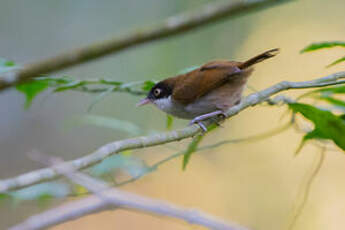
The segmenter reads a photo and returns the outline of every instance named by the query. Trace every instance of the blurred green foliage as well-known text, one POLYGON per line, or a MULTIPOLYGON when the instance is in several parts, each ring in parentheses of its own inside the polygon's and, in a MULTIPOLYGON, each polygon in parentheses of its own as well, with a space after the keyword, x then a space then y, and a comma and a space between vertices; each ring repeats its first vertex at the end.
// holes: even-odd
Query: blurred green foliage
POLYGON ((143 130, 138 126, 131 122, 123 120, 120 120, 113 117, 108 117, 88 114, 81 117, 77 122, 81 122, 82 123, 95 125, 100 127, 109 128, 116 130, 122 131, 131 135, 138 135, 143 134, 143 130))
POLYGON ((28 83, 24 83, 16 86, 16 89, 24 94, 25 94, 26 100, 24 107, 27 109, 31 106, 33 100, 38 94, 42 92, 49 87, 49 80, 40 80, 36 81, 35 79, 35 81, 28 83))
POLYGON ((16 64, 12 61, 7 60, 2 58, 0 58, 0 73, 2 73, 14 70, 16 68, 17 68, 16 64))
POLYGON ((147 166, 145 162, 141 159, 127 154, 117 154, 110 157, 103 161, 99 164, 95 166, 90 169, 91 174, 97 176, 101 176, 108 175, 117 171, 120 170, 127 173, 132 177, 135 178, 147 173, 147 172, 152 170, 151 168, 147 166))
POLYGON ((301 53, 309 52, 321 49, 337 47, 345 47, 345 42, 341 41, 328 41, 324 42, 315 43, 308 45, 308 46, 301 50, 301 53))
POLYGON ((182 165, 182 169, 185 170, 187 165, 189 162, 191 155, 196 151, 199 144, 202 140, 204 136, 205 135, 196 135, 188 146, 184 154, 183 159, 182 165))
MULTIPOLYGON (((337 47, 341 47, 345 48, 345 42, 341 41, 328 41, 324 42, 314 43, 309 45, 300 51, 302 53, 310 52, 322 49, 337 47)), ((327 66, 327 68, 345 61, 345 56, 336 60, 327 66)))
POLYGON ((171 115, 167 115, 166 120, 166 126, 167 130, 171 130, 173 125, 173 117, 171 115))
POLYGON ((0 194, 0 201, 10 200, 16 202, 32 200, 35 200, 40 202, 52 198, 61 198, 66 197, 69 193, 70 195, 71 188, 68 184, 59 182, 46 182, 48 183, 44 183, 35 185, 8 193, 4 193, 0 194))

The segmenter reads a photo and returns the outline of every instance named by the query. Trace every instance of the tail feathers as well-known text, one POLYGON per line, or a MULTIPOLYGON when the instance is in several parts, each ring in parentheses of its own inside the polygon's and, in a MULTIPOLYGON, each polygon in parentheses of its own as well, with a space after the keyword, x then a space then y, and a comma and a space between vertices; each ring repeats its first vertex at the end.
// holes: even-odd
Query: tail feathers
POLYGON ((276 49, 272 49, 265 52, 250 59, 242 63, 238 66, 241 69, 245 69, 255 64, 263 61, 272 57, 273 57, 279 53, 279 49, 277 47, 276 49))

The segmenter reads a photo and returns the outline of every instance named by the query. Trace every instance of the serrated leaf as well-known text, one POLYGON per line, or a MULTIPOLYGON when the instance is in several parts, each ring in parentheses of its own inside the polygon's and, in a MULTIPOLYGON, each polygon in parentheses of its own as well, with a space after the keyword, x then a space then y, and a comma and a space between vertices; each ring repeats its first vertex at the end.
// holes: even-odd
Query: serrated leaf
POLYGON ((345 62, 345 56, 343 57, 338 59, 327 66, 328 67, 329 67, 333 66, 342 62, 345 62))
POLYGON ((303 115, 307 119, 314 123, 314 130, 306 135, 304 139, 308 140, 313 139, 327 139, 331 140, 338 146, 345 151, 345 123, 340 117, 335 115, 329 111, 323 110, 307 104, 297 103, 292 103, 288 105, 295 113, 299 113, 303 115))
POLYGON ((309 52, 321 49, 337 47, 345 47, 345 42, 339 41, 328 41, 324 42, 314 43, 306 47, 302 50, 300 52, 302 53, 309 52))
POLYGON ((82 117, 80 121, 83 123, 90 124, 102 127, 111 128, 111 129, 120 130, 132 135, 138 135, 142 133, 142 130, 136 125, 135 124, 128 121, 120 120, 115 118, 102 116, 96 115, 86 115, 82 117))
POLYGON ((31 186, 27 188, 21 189, 10 193, 10 195, 14 198, 18 200, 35 200, 44 199, 48 197, 60 198, 63 197, 67 196, 70 192, 70 188, 67 184, 55 182, 47 182, 49 183, 44 183, 36 185, 31 186))
POLYGON ((189 162, 191 156, 196 150, 199 144, 202 140, 204 136, 205 135, 198 135, 196 136, 195 136, 188 146, 187 149, 184 154, 183 159, 182 165, 182 169, 185 170, 187 165, 189 162))
POLYGON ((166 118, 166 128, 167 130, 171 130, 172 129, 173 121, 173 117, 171 115, 167 115, 166 118))
POLYGON ((42 92, 49 87, 49 81, 45 80, 34 80, 29 82, 20 84, 16 86, 16 88, 19 92, 23 93, 26 97, 25 107, 26 109, 29 108, 33 100, 38 94, 42 92))

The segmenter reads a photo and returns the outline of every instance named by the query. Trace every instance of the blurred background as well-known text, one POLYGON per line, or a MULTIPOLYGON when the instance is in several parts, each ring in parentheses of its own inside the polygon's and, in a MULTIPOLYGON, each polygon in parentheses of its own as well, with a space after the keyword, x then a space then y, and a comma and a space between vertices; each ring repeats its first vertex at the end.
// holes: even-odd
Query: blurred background
MULTIPOLYGON (((132 48, 120 53, 55 73, 56 76, 68 76, 79 79, 96 78, 107 78, 127 82, 150 79, 159 80, 173 75, 185 68, 219 58, 243 60, 268 49, 279 47, 282 51, 277 57, 257 66, 248 84, 256 89, 262 89, 283 80, 296 81, 312 79, 345 69, 343 64, 329 68, 324 67, 344 54, 340 49, 303 54, 298 54, 301 49, 313 42, 345 39, 345 0, 301 0, 270 8, 233 19, 222 21, 182 35, 132 48)), ((186 171, 181 170, 182 158, 174 159, 163 165, 156 171, 121 188, 135 193, 165 200, 183 206, 196 208, 257 230, 286 229, 290 221, 299 188, 305 181, 320 151, 317 147, 307 144, 299 156, 293 156, 302 137, 301 133, 290 129, 283 133, 261 141, 232 144, 193 155, 186 171)), ((34 150, 71 160, 89 153, 109 142, 134 136, 123 131, 76 122, 88 114, 110 117, 130 122, 140 127, 140 135, 165 130, 165 115, 151 106, 140 108, 134 107, 140 97, 117 93, 111 94, 102 100, 88 113, 87 108, 94 100, 95 95, 73 92, 52 94, 42 93, 28 110, 24 110, 25 97, 12 88, 0 94, 0 176, 2 180, 43 166, 28 159, 27 152, 34 150)), ((0 56, 18 63, 26 63, 54 55, 95 41, 99 41, 159 22, 170 16, 216 1, 212 0, 106 0, 42 1, 0 0, 0 56)), ((343 177, 345 170, 345 157, 341 151, 328 151, 321 171, 314 184, 306 206, 295 227, 296 230, 341 229, 345 227, 345 184, 343 177)), ((128 211, 116 210, 92 215, 52 228, 56 230, 69 229, 199 229, 182 222, 128 211)), ((221 140, 244 137, 266 131, 284 124, 281 117, 287 108, 258 106, 246 110, 226 122, 223 127, 207 136, 202 144, 211 144, 221 140)), ((33 201, 9 205, 0 205, 0 229, 4 229, 61 201, 42 206, 33 201)), ((179 150, 183 150, 190 140, 133 152, 133 155, 151 164, 179 150)), ((174 128, 184 127, 188 121, 175 120, 174 128)), ((302 91, 288 91, 288 96, 300 95, 302 91)))

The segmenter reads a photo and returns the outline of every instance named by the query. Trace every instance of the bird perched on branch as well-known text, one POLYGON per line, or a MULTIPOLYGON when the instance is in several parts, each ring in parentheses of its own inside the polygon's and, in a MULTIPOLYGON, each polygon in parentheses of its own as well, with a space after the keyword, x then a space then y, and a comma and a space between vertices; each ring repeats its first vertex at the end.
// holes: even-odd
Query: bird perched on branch
POLYGON ((214 61, 209 62, 196 69, 184 74, 169 78, 159 82, 152 87, 146 98, 142 99, 137 105, 139 106, 151 103, 155 105, 161 110, 176 117, 184 119, 192 119, 190 124, 196 123, 205 131, 207 131, 206 127, 201 122, 215 116, 226 116, 225 113, 231 107, 240 103, 244 87, 253 70, 252 66, 255 64, 275 56, 280 49, 271 49, 244 62, 240 62, 224 60, 214 61))

